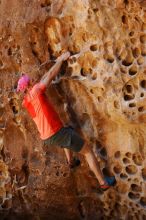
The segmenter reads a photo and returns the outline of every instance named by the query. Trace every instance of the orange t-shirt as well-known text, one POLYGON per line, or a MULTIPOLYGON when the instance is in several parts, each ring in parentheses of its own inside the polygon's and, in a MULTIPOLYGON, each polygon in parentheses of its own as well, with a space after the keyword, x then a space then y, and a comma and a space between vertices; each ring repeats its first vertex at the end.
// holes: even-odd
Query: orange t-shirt
POLYGON ((40 83, 35 84, 33 87, 27 94, 24 98, 22 105, 25 107, 33 119, 37 126, 38 130, 39 130, 41 139, 45 140, 53 135, 63 127, 63 125, 58 115, 46 96, 45 93, 46 88, 45 85, 40 82, 40 83))

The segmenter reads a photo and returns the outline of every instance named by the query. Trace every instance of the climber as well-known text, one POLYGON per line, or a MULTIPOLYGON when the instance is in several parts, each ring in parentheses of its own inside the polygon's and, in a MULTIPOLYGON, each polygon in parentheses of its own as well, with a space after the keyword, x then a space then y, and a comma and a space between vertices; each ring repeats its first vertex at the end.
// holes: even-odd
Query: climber
POLYGON ((21 91, 24 97, 23 99, 22 106, 25 107, 36 124, 40 134, 41 139, 43 140, 46 145, 57 145, 64 148, 68 163, 71 168, 79 165, 80 161, 72 156, 72 151, 76 152, 80 152, 81 154, 85 156, 86 160, 88 163, 91 170, 92 170, 100 184, 99 188, 104 191, 113 186, 116 182, 115 177, 103 176, 102 172, 101 172, 99 167, 98 162, 93 151, 89 146, 86 141, 81 138, 78 133, 75 132, 73 128, 69 127, 65 127, 59 117, 55 110, 47 98, 45 94, 46 87, 48 87, 59 72, 60 69, 63 62, 69 58, 70 54, 68 51, 56 59, 56 62, 53 67, 51 67, 49 71, 45 73, 39 82, 33 85, 32 81, 27 74, 22 75, 18 81, 17 92, 21 91))

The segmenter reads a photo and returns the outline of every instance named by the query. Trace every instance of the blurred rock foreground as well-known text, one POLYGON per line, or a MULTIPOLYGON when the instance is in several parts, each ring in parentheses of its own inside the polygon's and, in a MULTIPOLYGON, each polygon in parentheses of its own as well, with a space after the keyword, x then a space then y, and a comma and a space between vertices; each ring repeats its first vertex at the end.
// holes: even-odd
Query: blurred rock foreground
POLYGON ((78 220, 82 219, 91 220, 146 220, 146 89, 146 1, 130 0, 36 0, 0 0, 0 7, 0 220, 26 219, 41 220, 78 220), (40 139, 37 129, 26 111, 21 108, 22 97, 14 92, 21 72, 26 72, 37 81, 52 64, 52 60, 66 50, 68 50, 73 54, 79 53, 63 65, 59 77, 46 92, 51 99, 65 124, 70 124, 90 142, 99 161, 102 171, 107 174, 110 166, 118 182, 116 187, 109 190, 103 194, 97 190, 98 184, 83 157, 79 156, 82 162, 81 167, 71 172, 67 166, 63 149, 55 147, 47 148, 40 139), (47 60, 51 61, 43 66, 39 66, 47 60))

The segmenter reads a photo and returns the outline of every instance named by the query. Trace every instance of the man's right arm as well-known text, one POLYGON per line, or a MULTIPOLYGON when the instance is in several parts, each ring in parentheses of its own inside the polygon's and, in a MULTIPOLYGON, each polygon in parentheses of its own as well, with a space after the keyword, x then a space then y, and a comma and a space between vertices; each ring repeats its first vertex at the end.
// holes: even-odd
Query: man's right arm
POLYGON ((52 81, 57 75, 58 74, 60 69, 63 62, 64 61, 68 59, 70 55, 70 54, 71 53, 67 52, 61 55, 61 56, 57 58, 56 62, 46 74, 45 72, 45 75, 41 78, 40 83, 41 83, 46 86, 46 87, 50 85, 52 81))

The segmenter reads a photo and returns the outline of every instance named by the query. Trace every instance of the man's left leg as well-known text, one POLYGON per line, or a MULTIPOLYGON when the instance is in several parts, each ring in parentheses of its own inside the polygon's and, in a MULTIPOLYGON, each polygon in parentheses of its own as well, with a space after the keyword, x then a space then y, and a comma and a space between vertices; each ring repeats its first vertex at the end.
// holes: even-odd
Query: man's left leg
POLYGON ((73 158, 73 152, 70 150, 66 148, 64 148, 65 153, 68 163, 70 164, 73 158))
POLYGON ((68 161, 69 166, 71 169, 76 167, 80 165, 80 160, 77 158, 73 156, 73 152, 70 150, 66 148, 64 148, 65 154, 67 158, 67 163, 68 161))

